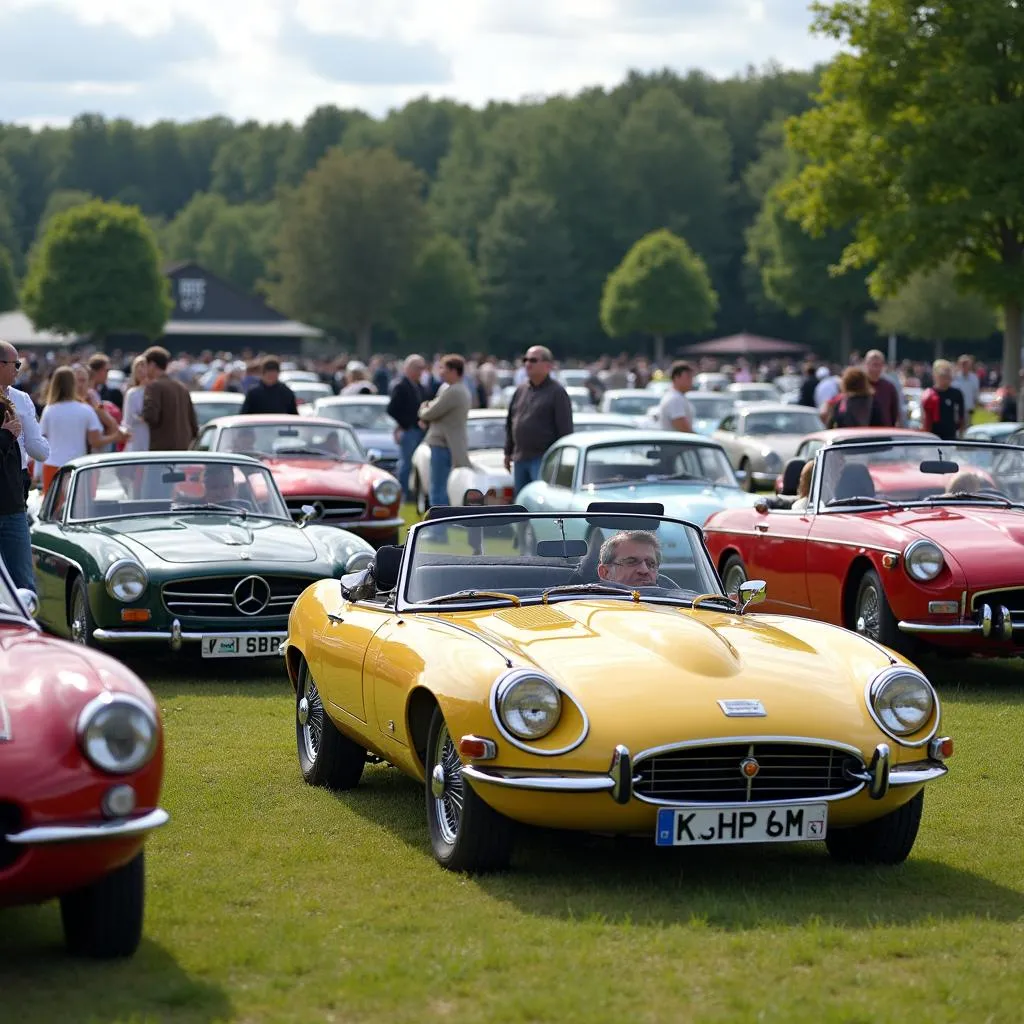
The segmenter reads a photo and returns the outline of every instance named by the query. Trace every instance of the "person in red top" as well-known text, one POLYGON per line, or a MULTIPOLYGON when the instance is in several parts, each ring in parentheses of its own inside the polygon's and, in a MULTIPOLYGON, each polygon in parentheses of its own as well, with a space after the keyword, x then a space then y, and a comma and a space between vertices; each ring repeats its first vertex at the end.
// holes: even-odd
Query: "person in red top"
POLYGON ((933 387, 924 392, 921 402, 922 430, 935 434, 943 440, 952 441, 959 437, 965 424, 965 406, 963 393, 952 386, 953 374, 952 365, 947 360, 936 360, 932 367, 933 387))

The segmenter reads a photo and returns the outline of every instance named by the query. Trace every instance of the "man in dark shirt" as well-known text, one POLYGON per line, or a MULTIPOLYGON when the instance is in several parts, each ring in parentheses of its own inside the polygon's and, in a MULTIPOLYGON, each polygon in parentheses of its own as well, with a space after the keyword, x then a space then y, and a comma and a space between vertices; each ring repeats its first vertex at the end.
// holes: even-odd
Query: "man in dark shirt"
POLYGON ((6 396, 1 396, 2 424, 0 428, 0 554, 16 587, 36 591, 31 553, 31 544, 26 509, 19 441, 23 428, 13 404, 6 396))
POLYGON ((404 359, 403 374, 392 390, 386 412, 398 424, 393 434, 401 450, 396 473, 406 502, 416 501, 416 494, 410 490, 410 479, 413 455, 424 437, 424 431, 419 425, 418 409, 427 398, 426 390, 421 386, 420 379, 426 368, 426 360, 418 354, 413 354, 404 359))
POLYGON ((280 364, 277 358, 269 357, 263 360, 261 371, 261 380, 246 395, 239 414, 285 414, 298 415, 296 399, 291 389, 279 380, 280 364))
POLYGON ((564 387, 551 376, 554 355, 544 346, 534 346, 528 350, 523 360, 528 377, 516 390, 511 400, 506 421, 505 466, 507 470, 513 467, 513 483, 516 494, 527 484, 539 478, 541 460, 550 445, 563 436, 574 432, 571 401, 564 387))
POLYGON ((864 361, 864 370, 874 393, 871 426, 896 427, 900 425, 901 413, 900 395, 894 384, 884 375, 886 368, 886 358, 880 350, 871 350, 866 355, 864 361))
POLYGON ((802 406, 813 408, 817 408, 814 399, 814 395, 818 384, 817 371, 817 367, 813 361, 809 361, 804 364, 804 377, 800 387, 798 404, 802 406))

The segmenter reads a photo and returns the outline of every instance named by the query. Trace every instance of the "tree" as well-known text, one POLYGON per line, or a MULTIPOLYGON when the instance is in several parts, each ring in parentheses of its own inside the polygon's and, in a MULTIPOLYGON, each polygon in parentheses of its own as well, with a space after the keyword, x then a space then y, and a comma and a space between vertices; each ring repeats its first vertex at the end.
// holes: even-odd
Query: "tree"
POLYGON ((461 245, 449 236, 439 233, 422 247, 408 281, 394 312, 394 319, 402 338, 409 342, 433 346, 464 342, 479 325, 481 318, 481 289, 475 270, 461 245))
POLYGON ((13 262, 9 253, 6 248, 0 246, 0 313, 16 309, 18 305, 18 299, 13 267, 13 262))
POLYGON ((51 193, 39 218, 36 234, 36 243, 42 238, 51 220, 57 215, 73 208, 87 204, 97 198, 86 192, 69 189, 59 189, 51 193))
POLYGON ((55 215, 32 256, 22 295, 24 311, 38 327, 66 333, 88 334, 99 344, 111 332, 138 332, 149 338, 159 337, 172 307, 168 283, 160 271, 160 259, 154 235, 139 209, 96 200, 55 215))
POLYGON ((481 233, 479 249, 479 270, 487 312, 487 329, 490 335, 524 348, 538 343, 561 349, 572 340, 572 304, 571 293, 575 270, 571 241, 550 197, 536 192, 516 191, 500 202, 481 233))
POLYGON ((330 327, 355 333, 360 357, 370 357, 373 325, 389 320, 411 274, 419 250, 429 231, 429 221, 421 197, 421 173, 386 149, 349 153, 333 148, 284 203, 275 267, 279 280, 272 290, 278 303, 296 315, 330 327))
POLYGON ((953 257, 957 284, 1004 309, 1003 380, 1013 387, 1019 377, 1024 274, 1024 120, 1021 116, 1024 64, 1020 58, 1021 14, 1018 4, 999 0, 973 0, 968 12, 960 0, 936 0, 927 7, 898 0, 867 0, 818 5, 815 30, 838 40, 845 50, 824 73, 816 107, 789 124, 790 144, 810 161, 784 195, 788 212, 813 233, 855 222, 855 234, 839 264, 844 268, 876 265, 869 282, 876 298, 894 294, 918 271, 930 271, 953 257))
POLYGON ((718 300, 704 263, 683 240, 666 229, 645 235, 630 250, 622 262, 607 278, 601 302, 601 323, 608 336, 619 338, 635 333, 653 334, 655 341, 655 360, 660 362, 665 358, 664 341, 666 335, 705 330, 713 326, 718 300))
POLYGON ((897 294, 881 301, 878 311, 867 316, 885 334, 903 334, 935 344, 935 358, 942 358, 944 341, 956 340, 969 341, 985 339, 997 328, 992 308, 977 294, 965 294, 958 289, 956 267, 950 260, 933 271, 913 273, 897 294))
POLYGON ((225 206, 209 225, 196 247, 194 258, 201 264, 245 291, 259 290, 271 264, 275 237, 278 227, 278 208, 275 203, 225 206))

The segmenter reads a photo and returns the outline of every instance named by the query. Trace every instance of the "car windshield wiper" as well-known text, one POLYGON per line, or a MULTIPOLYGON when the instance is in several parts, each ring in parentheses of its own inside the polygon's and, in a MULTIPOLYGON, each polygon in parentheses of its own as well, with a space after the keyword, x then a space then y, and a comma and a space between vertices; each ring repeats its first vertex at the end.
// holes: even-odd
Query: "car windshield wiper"
POLYGON ((851 496, 844 498, 833 498, 826 503, 826 507, 859 506, 871 506, 880 505, 891 508, 895 508, 899 507, 896 503, 883 498, 863 496, 851 496))
POLYGON ((507 601, 518 607, 522 604, 520 598, 514 595, 495 591, 465 590, 431 598, 417 603, 426 605, 474 599, 501 599, 507 601))
POLYGON ((270 453, 270 457, 274 457, 282 455, 307 455, 327 457, 331 458, 344 459, 343 455, 330 452, 324 449, 311 446, 296 445, 279 448, 270 453))
POLYGON ((627 596, 637 588, 621 587, 613 587, 608 585, 596 583, 579 583, 575 584, 566 584, 550 588, 542 592, 542 599, 545 603, 550 596, 568 593, 599 593, 620 596, 627 596))
POLYGON ((245 509, 230 505, 215 503, 196 503, 180 502, 171 504, 171 512, 188 511, 186 512, 201 511, 210 511, 225 512, 246 518, 249 512, 245 509))
POLYGON ((675 481, 688 480, 695 481, 699 481, 710 484, 715 483, 705 476, 687 473, 677 473, 675 474, 669 474, 653 475, 646 478, 646 482, 675 481))
POLYGON ((991 493, 959 491, 955 492, 936 494, 925 496, 921 501, 935 503, 969 501, 996 502, 1010 508, 1016 503, 1002 495, 991 493))

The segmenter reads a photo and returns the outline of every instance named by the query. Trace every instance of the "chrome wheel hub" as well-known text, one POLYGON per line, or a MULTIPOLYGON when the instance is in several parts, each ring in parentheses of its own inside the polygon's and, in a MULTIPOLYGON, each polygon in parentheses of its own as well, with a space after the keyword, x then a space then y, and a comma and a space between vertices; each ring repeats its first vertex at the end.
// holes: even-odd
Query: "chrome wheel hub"
POLYGON ((444 767, 440 764, 436 764, 431 775, 431 789, 432 795, 436 798, 440 798, 444 796, 446 785, 446 781, 444 767))
POLYGON ((435 744, 434 761, 430 783, 434 806, 434 813, 441 839, 448 844, 454 844, 458 838, 464 799, 462 764, 446 725, 442 725, 435 744))
POLYGON ((297 715, 299 723, 302 725, 306 725, 309 717, 309 703, 307 697, 302 697, 298 703, 297 715))
POLYGON ((878 637, 880 629, 880 604, 878 595, 873 588, 868 588, 862 596, 856 622, 856 631, 860 634, 874 638, 878 637))
POLYGON ((301 737, 307 759, 312 763, 316 761, 322 736, 324 711, 317 688, 307 669, 302 694, 297 703, 297 718, 301 731, 301 737))

